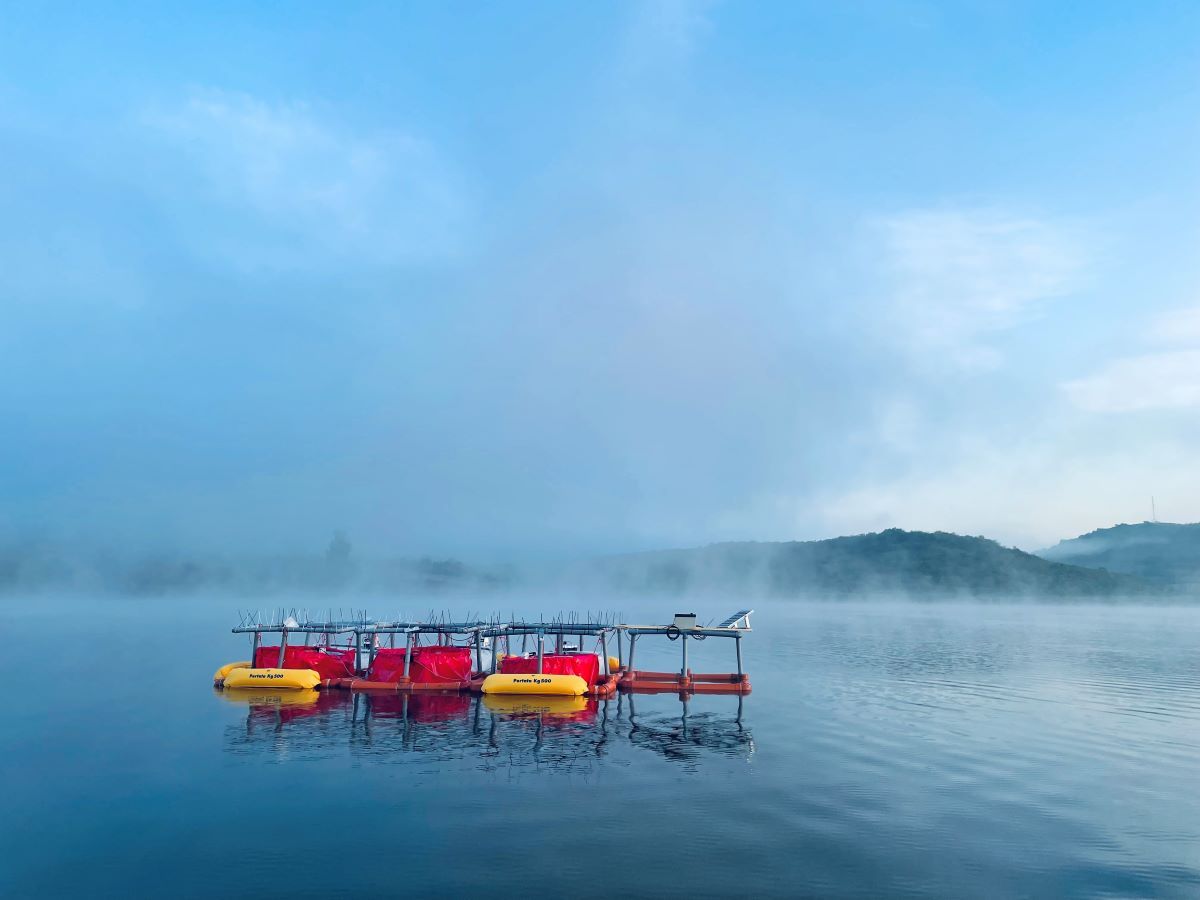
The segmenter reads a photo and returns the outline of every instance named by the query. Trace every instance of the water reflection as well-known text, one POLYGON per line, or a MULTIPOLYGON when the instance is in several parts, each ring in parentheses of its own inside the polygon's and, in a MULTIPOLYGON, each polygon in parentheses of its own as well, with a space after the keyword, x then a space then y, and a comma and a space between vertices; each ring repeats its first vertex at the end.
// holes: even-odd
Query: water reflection
POLYGON ((736 702, 736 712, 731 722, 727 716, 707 711, 693 714, 690 707, 694 700, 686 697, 679 698, 680 711, 678 717, 652 713, 648 715, 638 714, 637 705, 645 702, 632 694, 627 697, 629 729, 628 739, 635 746, 653 751, 668 759, 686 762, 694 762, 706 754, 715 753, 730 756, 751 755, 755 749, 751 732, 743 724, 744 698, 739 695, 728 699, 736 702))
POLYGON ((755 750, 752 733, 743 720, 746 699, 740 696, 705 698, 704 710, 695 710, 695 699, 681 699, 673 694, 650 697, 623 695, 600 701, 584 697, 475 696, 461 693, 375 694, 334 691, 217 691, 223 702, 246 706, 245 720, 226 729, 225 749, 232 754, 276 754, 289 757, 349 755, 362 760, 405 763, 467 759, 486 769, 529 767, 571 770, 590 767, 623 749, 649 751, 669 761, 690 764, 708 755, 748 758, 755 750))

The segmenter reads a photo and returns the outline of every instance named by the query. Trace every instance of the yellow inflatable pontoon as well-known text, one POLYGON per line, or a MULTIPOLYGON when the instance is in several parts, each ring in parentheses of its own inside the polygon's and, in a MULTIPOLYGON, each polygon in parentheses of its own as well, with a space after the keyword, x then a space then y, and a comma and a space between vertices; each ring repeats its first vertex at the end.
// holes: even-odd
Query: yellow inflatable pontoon
POLYGON ((524 694, 566 696, 579 696, 585 694, 588 686, 584 679, 576 675, 558 674, 502 674, 498 673, 487 676, 482 685, 483 694, 524 694))
POLYGON ((268 688, 272 690, 307 690, 317 688, 321 679, 316 671, 308 669, 251 668, 245 667, 232 668, 223 680, 225 689, 248 688, 268 688))
POLYGON ((232 670, 238 668, 250 668, 253 664, 249 661, 240 661, 226 664, 217 670, 213 676, 214 684, 221 685, 232 670))

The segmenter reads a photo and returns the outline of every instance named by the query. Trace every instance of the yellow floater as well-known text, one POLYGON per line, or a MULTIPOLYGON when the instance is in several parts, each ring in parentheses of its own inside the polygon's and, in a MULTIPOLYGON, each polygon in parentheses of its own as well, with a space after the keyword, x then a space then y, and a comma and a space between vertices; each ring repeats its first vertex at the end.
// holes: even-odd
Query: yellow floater
POLYGON ((225 677, 224 684, 225 689, 248 688, 268 688, 272 690, 306 690, 316 688, 322 680, 316 671, 307 669, 252 668, 233 668, 225 677))
POLYGON ((236 668, 248 668, 252 666, 251 661, 240 661, 226 664, 217 670, 213 677, 214 683, 221 684, 231 671, 236 668))
POLYGON ((587 683, 578 675, 552 674, 502 674, 498 673, 487 676, 482 685, 482 691, 486 694, 528 694, 570 696, 581 696, 587 691, 587 683))

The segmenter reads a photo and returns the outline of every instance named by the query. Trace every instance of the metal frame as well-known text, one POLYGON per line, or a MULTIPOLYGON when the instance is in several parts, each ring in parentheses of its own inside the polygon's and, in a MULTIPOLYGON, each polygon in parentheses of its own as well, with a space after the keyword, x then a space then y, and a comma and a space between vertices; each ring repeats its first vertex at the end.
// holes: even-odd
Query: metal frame
POLYGON ((735 642, 736 658, 736 677, 740 683, 744 678, 741 643, 743 633, 751 631, 750 618, 754 610, 747 609, 736 612, 717 626, 689 627, 681 628, 675 624, 663 625, 618 625, 618 637, 623 633, 629 635, 629 659, 626 671, 634 671, 633 662, 637 639, 644 635, 659 635, 681 640, 681 665, 679 676, 681 683, 689 678, 688 659, 688 638, 704 640, 709 637, 733 638, 735 642))
MULTIPOLYGON (((481 637, 498 638, 503 637, 507 643, 514 635, 522 635, 522 656, 526 653, 526 637, 535 636, 538 675, 543 672, 546 635, 555 636, 555 654, 562 654, 566 636, 578 637, 578 652, 587 652, 582 649, 585 637, 593 637, 601 639, 602 675, 612 675, 607 660, 607 636, 622 626, 607 622, 577 622, 566 620, 548 622, 515 621, 504 623, 494 623, 483 627, 476 633, 481 637)), ((493 647, 493 666, 496 659, 493 647)))

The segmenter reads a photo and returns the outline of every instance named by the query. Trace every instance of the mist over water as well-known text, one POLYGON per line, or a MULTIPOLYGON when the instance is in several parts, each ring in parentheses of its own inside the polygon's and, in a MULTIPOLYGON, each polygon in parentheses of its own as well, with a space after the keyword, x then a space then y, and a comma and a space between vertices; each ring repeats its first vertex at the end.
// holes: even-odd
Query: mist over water
MULTIPOLYGON (((1191 609, 1141 606, 775 602, 759 605, 744 649, 754 691, 748 696, 625 696, 569 710, 500 704, 469 696, 410 698, 321 694, 309 704, 270 694, 239 698, 213 693, 207 678, 218 663, 245 656, 245 638, 229 634, 237 601, 220 596, 142 600, 83 596, 3 604, 0 620, 8 641, 0 677, 29 688, 9 693, 0 730, 0 781, 9 810, 0 827, 0 891, 7 896, 151 894, 166 882, 178 896, 395 891, 519 893, 542 880, 581 896, 631 895, 901 897, 1191 897, 1200 889, 1200 810, 1195 781, 1200 761, 1200 671, 1194 658, 1200 627, 1191 609), (88 679, 28 676, 47 661, 88 679)), ((726 642, 711 640, 690 646, 690 664, 699 671, 730 668, 726 642)), ((678 644, 642 640, 638 665, 665 670, 678 665, 678 644)), ((672 600, 661 598, 625 618, 669 619, 672 600)), ((561 596, 536 596, 516 613, 563 607, 561 596)), ((739 605, 731 598, 698 607, 701 618, 726 614, 739 605)))

